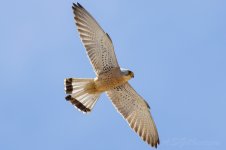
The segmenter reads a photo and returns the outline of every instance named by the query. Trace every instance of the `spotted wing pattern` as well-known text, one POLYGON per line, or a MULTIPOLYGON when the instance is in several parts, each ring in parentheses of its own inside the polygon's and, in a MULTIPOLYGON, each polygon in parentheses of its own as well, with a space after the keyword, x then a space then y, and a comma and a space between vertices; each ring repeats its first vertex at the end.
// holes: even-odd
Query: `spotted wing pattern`
POLYGON ((115 54, 112 41, 111 42, 110 36, 106 33, 104 31, 97 22, 90 14, 90 13, 78 3, 77 4, 73 4, 72 8, 75 16, 74 18, 76 22, 77 28, 80 34, 80 37, 86 49, 86 51, 97 76, 102 73, 110 71, 113 68, 117 68, 119 67, 115 54))
POLYGON ((107 91, 107 95, 109 96, 113 103, 116 108, 120 113, 127 121, 132 129, 145 141, 150 145, 156 148, 159 143, 159 139, 156 127, 152 117, 150 113, 149 106, 145 100, 139 95, 137 93, 130 85, 129 83, 126 83, 122 85, 113 89, 114 90, 107 91))

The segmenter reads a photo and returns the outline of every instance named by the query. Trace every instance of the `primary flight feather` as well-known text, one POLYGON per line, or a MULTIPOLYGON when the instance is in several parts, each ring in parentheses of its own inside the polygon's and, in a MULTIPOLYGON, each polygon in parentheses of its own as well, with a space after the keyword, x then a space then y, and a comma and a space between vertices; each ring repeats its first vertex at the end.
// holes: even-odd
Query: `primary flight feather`
POLYGON ((121 69, 117 61, 112 41, 110 37, 101 27, 88 11, 78 3, 72 6, 74 17, 79 34, 83 44, 86 49, 87 54, 95 72, 97 77, 93 79, 89 78, 69 78, 65 79, 65 90, 66 94, 68 94, 65 98, 73 104, 76 108, 85 113, 90 112, 101 94, 101 93, 106 92, 115 107, 118 111, 124 118, 128 122, 130 126, 142 139, 150 145, 157 148, 157 146, 159 143, 159 138, 156 126, 150 113, 150 108, 148 104, 131 86, 127 81, 134 77, 134 73, 129 70, 121 69))

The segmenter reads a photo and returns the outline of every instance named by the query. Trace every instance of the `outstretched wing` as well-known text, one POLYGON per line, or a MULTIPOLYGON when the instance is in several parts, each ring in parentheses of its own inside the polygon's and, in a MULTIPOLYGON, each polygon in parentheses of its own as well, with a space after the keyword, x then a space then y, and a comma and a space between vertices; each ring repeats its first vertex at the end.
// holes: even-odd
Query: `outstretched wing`
POLYGON ((75 16, 74 18, 76 22, 77 27, 80 34, 80 37, 85 47, 90 60, 97 76, 103 72, 107 72, 109 71, 113 68, 117 68, 119 67, 115 54, 112 41, 111 40, 108 34, 104 32, 104 31, 97 22, 90 14, 90 13, 78 3, 77 4, 73 4, 72 9, 73 7, 73 12, 75 16))
POLYGON ((149 110, 150 108, 146 101, 131 87, 129 83, 126 83, 122 85, 113 89, 114 90, 107 91, 107 95, 109 96, 113 103, 116 108, 120 113, 127 121, 132 129, 146 142, 150 145, 156 148, 159 143, 159 139, 157 130, 154 122, 149 110))

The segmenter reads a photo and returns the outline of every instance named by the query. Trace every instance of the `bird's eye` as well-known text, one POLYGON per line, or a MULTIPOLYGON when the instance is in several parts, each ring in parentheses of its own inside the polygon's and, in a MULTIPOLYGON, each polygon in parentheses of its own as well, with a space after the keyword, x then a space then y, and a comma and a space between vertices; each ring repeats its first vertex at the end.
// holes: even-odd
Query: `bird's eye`
POLYGON ((131 75, 132 72, 130 71, 128 71, 128 75, 131 75))

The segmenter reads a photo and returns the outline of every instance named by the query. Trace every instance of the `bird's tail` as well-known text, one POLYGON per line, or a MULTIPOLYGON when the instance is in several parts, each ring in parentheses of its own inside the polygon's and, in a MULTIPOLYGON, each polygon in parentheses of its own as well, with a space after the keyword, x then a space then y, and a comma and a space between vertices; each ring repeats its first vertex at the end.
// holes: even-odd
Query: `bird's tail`
POLYGON ((76 108, 85 113, 90 112, 94 106, 98 99, 101 93, 97 92, 94 91, 96 91, 95 88, 94 79, 82 78, 67 78, 64 80, 65 90, 66 94, 70 94, 65 97, 66 100, 71 102, 76 108))

